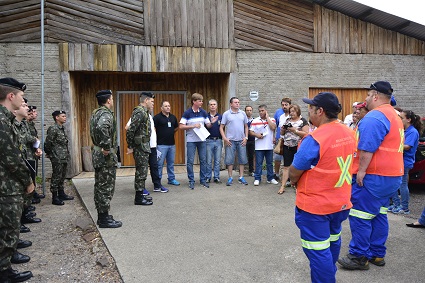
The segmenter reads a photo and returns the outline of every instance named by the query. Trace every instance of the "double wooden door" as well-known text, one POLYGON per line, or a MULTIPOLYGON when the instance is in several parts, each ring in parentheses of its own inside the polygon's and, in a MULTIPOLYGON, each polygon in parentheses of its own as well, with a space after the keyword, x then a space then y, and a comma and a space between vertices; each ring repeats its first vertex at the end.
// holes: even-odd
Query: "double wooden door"
MULTIPOLYGON (((135 164, 134 159, 132 154, 126 154, 127 150, 126 134, 125 127, 131 116, 133 110, 139 103, 140 91, 135 92, 123 91, 118 93, 118 105, 117 105, 119 121, 118 121, 121 162, 121 166, 134 166, 135 164)), ((178 122, 179 122, 185 109, 186 96, 186 92, 179 91, 175 92, 161 92, 155 91, 154 107, 153 116, 161 112, 161 105, 164 100, 169 101, 171 106, 171 113, 176 116, 178 122)), ((178 129, 175 135, 176 149, 175 164, 185 164, 185 132, 178 129)))
POLYGON ((310 99, 317 95, 318 93, 323 92, 332 92, 337 96, 340 103, 342 107, 342 111, 338 116, 339 119, 344 120, 345 116, 353 113, 352 106, 354 102, 364 102, 367 95, 367 89, 343 89, 321 88, 309 88, 309 97, 310 99))

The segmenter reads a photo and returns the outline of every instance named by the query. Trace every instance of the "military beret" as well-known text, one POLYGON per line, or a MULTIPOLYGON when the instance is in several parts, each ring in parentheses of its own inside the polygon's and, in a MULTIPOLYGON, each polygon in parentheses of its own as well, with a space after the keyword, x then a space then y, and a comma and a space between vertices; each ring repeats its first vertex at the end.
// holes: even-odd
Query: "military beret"
POLYGON ((62 114, 66 114, 66 112, 62 110, 57 110, 53 112, 52 115, 54 117, 55 117, 62 114))
POLYGON ((24 103, 28 103, 28 99, 26 98, 22 98, 24 99, 24 103))
POLYGON ((143 92, 142 91, 141 96, 146 96, 151 98, 155 98, 155 95, 151 92, 143 92))
POLYGON ((23 83, 19 82, 15 79, 11 78, 1 78, 0 81, 0 85, 11 87, 19 90, 24 91, 26 90, 26 85, 23 83))
POLYGON ((37 107, 35 106, 28 106, 28 112, 32 112, 32 111, 37 109, 37 107))
POLYGON ((107 96, 112 95, 112 91, 110 90, 101 90, 96 94, 96 98, 104 96, 107 96))

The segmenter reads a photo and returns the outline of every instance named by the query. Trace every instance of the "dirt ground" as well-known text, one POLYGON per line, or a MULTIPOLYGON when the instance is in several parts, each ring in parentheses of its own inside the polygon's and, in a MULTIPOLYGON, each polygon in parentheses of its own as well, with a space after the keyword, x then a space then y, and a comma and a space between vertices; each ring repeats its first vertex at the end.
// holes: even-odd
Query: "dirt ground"
POLYGON ((31 233, 21 233, 20 239, 32 241, 32 246, 18 251, 31 257, 31 262, 12 266, 19 271, 31 270, 34 276, 27 282, 123 282, 114 261, 99 234, 92 220, 84 206, 71 182, 67 180, 66 192, 76 198, 71 201, 66 201, 64 206, 55 206, 51 204, 51 195, 46 184, 46 198, 42 200, 40 204, 35 204, 37 216, 42 219, 41 223, 25 225, 31 229, 31 233))

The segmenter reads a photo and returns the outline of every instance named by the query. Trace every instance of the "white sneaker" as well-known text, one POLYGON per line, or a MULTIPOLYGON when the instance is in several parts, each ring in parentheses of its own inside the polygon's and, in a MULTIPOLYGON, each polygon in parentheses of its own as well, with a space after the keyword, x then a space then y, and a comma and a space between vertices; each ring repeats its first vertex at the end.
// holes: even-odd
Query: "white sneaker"
POLYGON ((266 182, 269 183, 270 185, 270 183, 275 185, 280 184, 274 179, 271 180, 266 182))
POLYGON ((254 182, 254 186, 259 186, 260 182, 259 180, 255 180, 254 182))

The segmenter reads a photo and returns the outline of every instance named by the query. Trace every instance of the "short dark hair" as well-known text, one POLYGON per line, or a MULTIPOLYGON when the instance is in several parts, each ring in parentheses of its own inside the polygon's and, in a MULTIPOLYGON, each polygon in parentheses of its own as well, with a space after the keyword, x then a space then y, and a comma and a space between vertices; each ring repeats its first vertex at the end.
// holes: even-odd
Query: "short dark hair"
POLYGON ((282 97, 281 104, 283 102, 287 102, 288 104, 292 104, 292 100, 290 98, 286 97, 284 97, 283 99, 282 97))
POLYGON ((111 93, 110 95, 106 95, 98 96, 97 99, 98 105, 101 106, 105 104, 112 95, 111 93))
POLYGON ((233 100, 238 99, 239 101, 238 97, 233 97, 231 98, 230 99, 230 103, 234 102, 233 101, 233 100))
POLYGON ((267 109, 267 105, 263 104, 259 105, 258 108, 259 110, 260 108, 263 109, 267 109))

